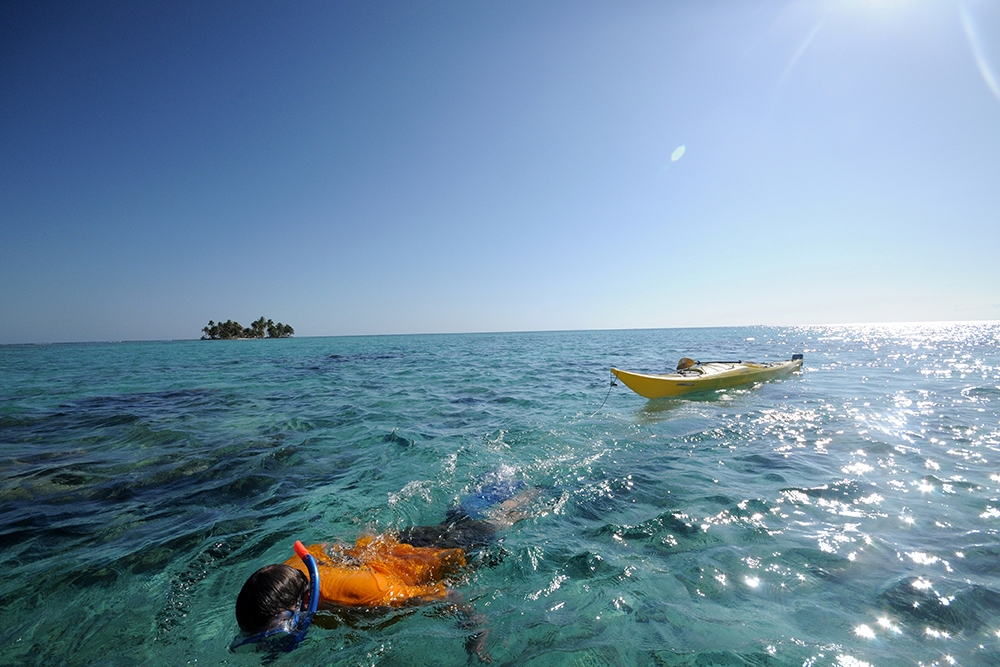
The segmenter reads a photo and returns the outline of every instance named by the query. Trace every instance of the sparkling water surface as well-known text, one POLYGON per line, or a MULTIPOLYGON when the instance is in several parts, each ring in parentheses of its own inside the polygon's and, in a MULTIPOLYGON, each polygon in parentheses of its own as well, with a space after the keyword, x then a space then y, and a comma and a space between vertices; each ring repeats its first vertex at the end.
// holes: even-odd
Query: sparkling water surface
POLYGON ((466 633, 439 604, 347 616, 324 612, 298 649, 276 657, 228 650, 237 629, 232 605, 243 580, 258 567, 289 558, 293 541, 351 540, 360 533, 437 522, 487 471, 507 469, 546 491, 539 515, 512 527, 455 586, 485 617, 495 665, 863 666, 1000 665, 1000 322, 786 328, 776 327, 131 343, 0 347, 0 615, 0 663, 7 665, 466 665, 466 633), (664 372, 681 357, 773 360, 805 354, 803 372, 764 384, 695 398, 649 401, 610 381, 609 367, 664 372))

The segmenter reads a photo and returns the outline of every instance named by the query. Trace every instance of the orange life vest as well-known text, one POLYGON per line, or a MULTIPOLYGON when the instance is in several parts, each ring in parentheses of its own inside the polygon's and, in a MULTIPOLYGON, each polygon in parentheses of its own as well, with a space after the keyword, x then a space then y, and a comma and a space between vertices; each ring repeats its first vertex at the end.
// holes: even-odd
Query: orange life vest
MULTIPOLYGON (((431 547, 417 547, 399 542, 390 535, 361 536, 352 547, 324 544, 313 544, 307 549, 316 560, 320 578, 320 603, 349 606, 397 606, 410 601, 427 601, 444 599, 448 592, 443 580, 466 564, 462 550, 431 547)), ((284 563, 308 574, 304 562, 297 556, 284 563)))

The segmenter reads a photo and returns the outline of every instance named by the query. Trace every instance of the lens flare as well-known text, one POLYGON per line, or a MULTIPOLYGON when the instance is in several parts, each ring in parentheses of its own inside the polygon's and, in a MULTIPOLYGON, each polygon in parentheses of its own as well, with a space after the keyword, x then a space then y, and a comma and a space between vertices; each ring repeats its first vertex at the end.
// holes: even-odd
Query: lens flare
POLYGON ((981 44, 977 30, 972 18, 963 3, 960 8, 961 20, 977 66, 985 83, 996 99, 1000 102, 1000 84, 991 68, 981 44))

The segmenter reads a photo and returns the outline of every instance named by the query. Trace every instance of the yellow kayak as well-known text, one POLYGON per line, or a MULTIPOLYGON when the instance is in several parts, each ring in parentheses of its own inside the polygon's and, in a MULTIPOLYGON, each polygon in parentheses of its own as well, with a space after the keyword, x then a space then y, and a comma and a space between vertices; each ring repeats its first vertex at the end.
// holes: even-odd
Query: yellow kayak
POLYGON ((765 363, 758 363, 743 361, 731 361, 697 362, 686 358, 681 360, 676 372, 667 374, 642 374, 612 368, 611 372, 627 386, 638 394, 649 399, 680 396, 691 393, 718 390, 766 380, 800 369, 804 356, 796 353, 791 360, 765 363))

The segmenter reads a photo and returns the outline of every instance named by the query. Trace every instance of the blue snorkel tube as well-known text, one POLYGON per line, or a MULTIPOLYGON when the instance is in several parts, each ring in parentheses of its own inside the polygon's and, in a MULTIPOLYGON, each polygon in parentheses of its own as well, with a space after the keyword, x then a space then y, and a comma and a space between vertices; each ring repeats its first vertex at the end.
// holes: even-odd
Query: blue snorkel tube
POLYGON ((320 597, 320 581, 318 569, 315 559, 301 541, 296 541, 294 545, 295 552, 306 566, 309 575, 308 604, 305 609, 284 612, 276 626, 252 636, 238 635, 230 646, 231 651, 249 644, 260 644, 258 650, 265 650, 290 652, 303 640, 311 624, 312 616, 317 610, 320 597))
POLYGON ((320 581, 318 569, 315 559, 301 541, 296 540, 293 547, 295 552, 307 567, 310 581, 310 597, 307 611, 302 614, 298 630, 295 634, 290 650, 303 639, 311 624, 311 620, 318 607, 320 595, 320 581))

